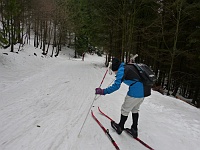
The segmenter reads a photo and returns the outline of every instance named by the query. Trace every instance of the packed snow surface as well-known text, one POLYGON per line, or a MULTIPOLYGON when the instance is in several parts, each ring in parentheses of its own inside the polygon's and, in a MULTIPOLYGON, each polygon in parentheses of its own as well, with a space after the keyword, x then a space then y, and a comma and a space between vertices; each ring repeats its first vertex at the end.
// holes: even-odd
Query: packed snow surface
MULTIPOLYGON (((95 88, 99 86, 107 69, 104 64, 105 60, 104 56, 100 57, 96 55, 85 54, 85 62, 78 58, 76 59, 72 57, 74 53, 71 49, 64 48, 57 58, 46 57, 42 56, 40 49, 35 49, 30 45, 26 45, 23 49, 17 53, 12 53, 7 50, 0 49, 0 145, 0 150, 114 150, 115 148, 102 130, 92 117, 90 110, 93 110, 95 115, 105 128, 108 129, 111 135, 118 145, 121 150, 133 150, 131 149, 143 150, 148 149, 142 145, 124 132, 120 136, 111 128, 110 121, 98 112, 98 107, 118 123, 120 117, 120 109, 128 88, 126 85, 122 84, 120 89, 112 94, 103 96, 97 96, 95 101, 95 88)), ((199 150, 200 132, 200 110, 184 102, 174 98, 166 96, 152 90, 152 95, 146 98, 142 104, 140 109, 139 124, 139 138, 156 150, 199 150)), ((107 73, 105 78, 101 87, 105 88, 112 84, 116 75, 107 73)), ((131 113, 124 127, 130 127, 132 122, 131 113)))

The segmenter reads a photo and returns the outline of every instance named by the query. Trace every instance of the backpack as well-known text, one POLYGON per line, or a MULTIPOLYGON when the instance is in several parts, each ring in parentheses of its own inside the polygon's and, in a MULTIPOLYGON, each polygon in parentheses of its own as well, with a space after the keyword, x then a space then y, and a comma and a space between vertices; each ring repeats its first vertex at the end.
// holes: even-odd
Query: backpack
POLYGON ((140 78, 140 82, 142 82, 144 86, 144 97, 146 97, 150 95, 151 95, 151 88, 155 82, 156 81, 156 77, 153 71, 145 64, 139 63, 141 64, 134 63, 133 64, 138 71, 138 75, 139 75, 141 79, 140 78))

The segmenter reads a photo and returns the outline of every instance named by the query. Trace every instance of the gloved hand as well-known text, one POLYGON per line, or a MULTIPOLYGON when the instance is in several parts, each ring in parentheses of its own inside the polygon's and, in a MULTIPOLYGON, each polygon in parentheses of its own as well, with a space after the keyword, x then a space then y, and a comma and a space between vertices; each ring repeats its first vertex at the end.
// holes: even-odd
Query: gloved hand
POLYGON ((104 95, 104 90, 100 88, 96 88, 95 91, 96 91, 95 94, 104 95))

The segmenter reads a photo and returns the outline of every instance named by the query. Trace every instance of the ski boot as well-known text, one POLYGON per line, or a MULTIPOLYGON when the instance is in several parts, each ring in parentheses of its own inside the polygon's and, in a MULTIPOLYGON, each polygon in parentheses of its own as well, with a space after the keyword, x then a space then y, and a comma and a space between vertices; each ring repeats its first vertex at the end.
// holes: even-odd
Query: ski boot
POLYGON ((114 130, 120 135, 121 134, 123 130, 121 128, 116 122, 112 121, 111 120, 111 125, 114 130))

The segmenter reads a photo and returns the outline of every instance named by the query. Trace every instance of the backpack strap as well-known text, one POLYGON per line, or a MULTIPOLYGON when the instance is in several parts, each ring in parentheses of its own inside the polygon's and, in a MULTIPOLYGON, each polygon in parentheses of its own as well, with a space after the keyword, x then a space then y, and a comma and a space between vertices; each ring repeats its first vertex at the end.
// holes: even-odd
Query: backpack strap
POLYGON ((135 63, 132 64, 136 67, 139 72, 140 73, 144 71, 135 63))
POLYGON ((139 81, 136 81, 129 86, 131 86, 135 84, 135 83, 139 81))
POLYGON ((129 85, 131 86, 138 82, 141 82, 138 80, 134 80, 132 81, 136 81, 129 85))

